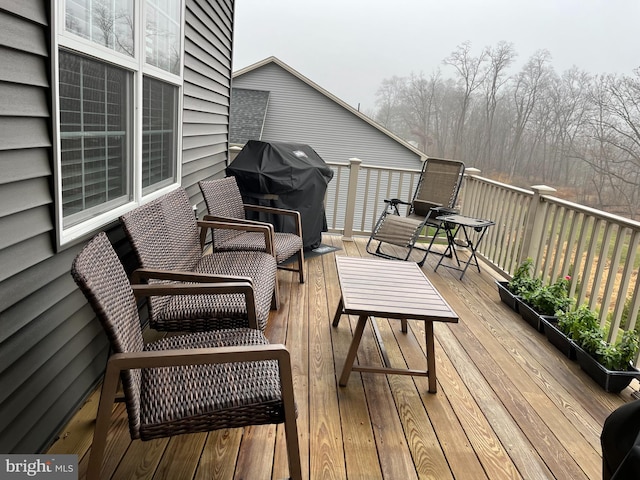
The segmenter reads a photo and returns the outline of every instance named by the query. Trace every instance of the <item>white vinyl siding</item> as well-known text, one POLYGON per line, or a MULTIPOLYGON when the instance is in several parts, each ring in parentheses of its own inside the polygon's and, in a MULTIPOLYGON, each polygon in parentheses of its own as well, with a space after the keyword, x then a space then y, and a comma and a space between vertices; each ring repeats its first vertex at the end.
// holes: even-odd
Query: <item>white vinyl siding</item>
POLYGON ((317 90, 274 63, 270 63, 233 78, 233 87, 260 90, 271 92, 262 137, 262 141, 288 141, 309 144, 327 162, 346 162, 353 157, 360 158, 364 164, 404 168, 420 168, 421 164, 419 155, 357 116, 317 90))

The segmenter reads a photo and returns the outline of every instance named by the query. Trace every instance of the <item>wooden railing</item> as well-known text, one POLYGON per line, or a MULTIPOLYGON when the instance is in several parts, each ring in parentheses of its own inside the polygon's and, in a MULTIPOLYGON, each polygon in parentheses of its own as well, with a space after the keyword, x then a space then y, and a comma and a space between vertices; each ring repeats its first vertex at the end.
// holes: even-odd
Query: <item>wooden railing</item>
MULTIPOLYGON (((554 189, 543 185, 535 186, 528 190, 515 187, 481 177, 478 170, 467 168, 465 179, 459 198, 459 208, 464 215, 494 220, 496 225, 490 228, 477 253, 507 279, 519 264, 529 256, 534 260, 535 272, 546 283, 551 283, 560 277, 571 276, 571 294, 579 304, 585 303, 598 312, 602 326, 609 326, 609 341, 622 329, 635 328, 640 306, 640 282, 638 278, 640 223, 554 197, 554 189)), ((384 198, 399 198, 406 201, 411 199, 420 174, 420 170, 406 170, 362 165, 359 159, 350 159, 349 163, 330 163, 335 175, 328 188, 325 205, 329 232, 342 233, 346 240, 355 235, 369 236, 384 207, 384 198)))

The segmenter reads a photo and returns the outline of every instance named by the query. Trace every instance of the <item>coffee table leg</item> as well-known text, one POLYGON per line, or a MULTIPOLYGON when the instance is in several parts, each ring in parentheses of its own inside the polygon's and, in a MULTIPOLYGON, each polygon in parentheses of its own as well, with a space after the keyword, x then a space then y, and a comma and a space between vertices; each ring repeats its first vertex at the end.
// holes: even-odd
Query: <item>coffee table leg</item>
POLYGON ((333 327, 337 327, 341 318, 344 309, 343 298, 341 297, 335 313, 334 318, 332 323, 333 327))
POLYGON ((426 320, 425 323, 426 347, 428 380, 430 393, 437 393, 436 369, 436 365, 434 349, 433 322, 426 320))
POLYGON ((358 322, 354 334, 345 362, 339 381, 339 386, 346 386, 359 346, 365 325, 368 319, 368 315, 359 315, 358 322))

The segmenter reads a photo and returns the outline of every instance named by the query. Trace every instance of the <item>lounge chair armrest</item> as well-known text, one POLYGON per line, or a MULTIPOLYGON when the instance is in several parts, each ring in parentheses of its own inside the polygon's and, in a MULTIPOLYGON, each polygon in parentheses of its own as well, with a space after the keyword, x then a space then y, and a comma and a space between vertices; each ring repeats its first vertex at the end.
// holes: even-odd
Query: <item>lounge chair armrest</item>
POLYGON ((229 275, 198 273, 183 271, 162 270, 146 268, 139 268, 134 271, 131 276, 131 284, 141 284, 143 280, 155 279, 158 280, 172 280, 178 282, 220 283, 224 282, 229 283, 233 282, 241 283, 245 282, 252 285, 252 279, 248 277, 229 275))
POLYGON ((287 361, 291 355, 283 344, 267 344, 262 345, 223 347, 198 348, 120 353, 113 354, 109 359, 108 363, 118 370, 175 366, 184 365, 198 365, 228 363, 269 360, 287 361))
POLYGON ((253 225, 260 226, 264 226, 268 227, 273 230, 273 225, 267 222, 263 222, 254 220, 234 218, 232 217, 217 216, 205 214, 202 221, 209 222, 221 222, 230 224, 253 225))
POLYGON ((390 206, 394 206, 399 204, 406 205, 412 205, 410 204, 412 203, 401 200, 401 199, 394 198, 392 199, 384 199, 384 202, 388 204, 390 204, 390 206))
POLYGON ((264 234, 266 253, 276 257, 274 241, 273 238, 274 234, 274 230, 273 226, 267 223, 256 223, 238 222, 237 220, 225 222, 206 220, 201 220, 196 223, 201 230, 200 235, 201 246, 203 246, 207 233, 208 229, 223 229, 240 230, 248 232, 256 232, 264 234))
POLYGON ((268 213, 276 215, 300 216, 299 211, 290 209, 286 209, 275 207, 263 206, 252 204, 243 204, 244 209, 247 210, 268 213))

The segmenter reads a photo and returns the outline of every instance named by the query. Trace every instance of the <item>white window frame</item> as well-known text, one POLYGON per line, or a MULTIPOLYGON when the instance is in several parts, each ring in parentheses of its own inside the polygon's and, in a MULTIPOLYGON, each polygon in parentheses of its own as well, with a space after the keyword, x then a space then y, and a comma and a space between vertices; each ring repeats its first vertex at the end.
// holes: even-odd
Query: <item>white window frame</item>
POLYGON ((79 242, 115 221, 123 214, 180 186, 182 175, 182 137, 183 115, 185 6, 185 0, 181 0, 180 50, 181 55, 179 75, 175 75, 145 63, 145 39, 143 33, 145 19, 142 0, 134 0, 134 12, 135 24, 134 33, 135 59, 65 31, 65 0, 52 2, 51 42, 52 48, 52 80, 54 177, 55 181, 56 245, 59 251, 79 242), (64 228, 62 193, 62 163, 60 129, 59 52, 61 48, 73 53, 84 56, 125 69, 133 73, 132 124, 130 133, 132 145, 130 164, 131 192, 129 201, 70 227, 64 228), (145 75, 168 83, 177 87, 175 182, 143 195, 142 180, 142 125, 143 79, 145 75))

